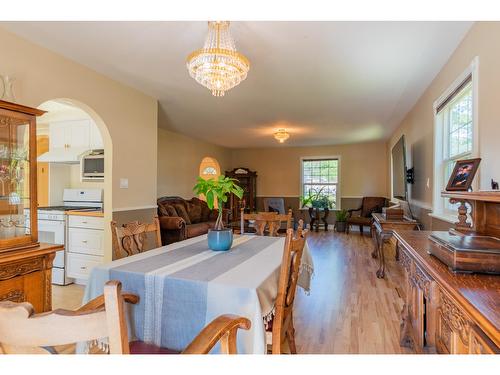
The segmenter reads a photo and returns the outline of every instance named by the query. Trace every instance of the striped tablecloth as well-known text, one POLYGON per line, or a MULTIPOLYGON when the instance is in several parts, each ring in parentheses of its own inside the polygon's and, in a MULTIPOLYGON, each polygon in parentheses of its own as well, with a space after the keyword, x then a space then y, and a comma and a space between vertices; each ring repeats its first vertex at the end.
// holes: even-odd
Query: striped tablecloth
MULTIPOLYGON (((109 280, 121 280, 124 291, 139 295, 140 302, 129 309, 129 320, 130 337, 172 349, 181 350, 189 344, 204 326, 220 314, 232 313, 249 318, 252 323, 251 331, 239 331, 238 347, 239 353, 266 353, 266 346, 264 321, 272 316, 278 286, 279 272, 284 246, 285 237, 265 237, 250 235, 235 237, 233 247, 228 252, 216 252, 208 249, 206 235, 204 235, 95 267, 91 272, 84 296, 85 303, 103 293, 103 286, 109 280)), ((305 291, 309 292, 310 279, 313 272, 313 262, 306 244, 303 254, 299 284, 305 291)))

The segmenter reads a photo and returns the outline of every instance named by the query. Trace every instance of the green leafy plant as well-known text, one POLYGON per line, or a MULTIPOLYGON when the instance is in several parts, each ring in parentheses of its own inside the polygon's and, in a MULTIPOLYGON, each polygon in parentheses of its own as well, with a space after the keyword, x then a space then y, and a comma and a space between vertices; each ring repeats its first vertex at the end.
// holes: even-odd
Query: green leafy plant
POLYGON ((241 199, 243 195, 243 189, 235 183, 238 180, 221 175, 216 179, 211 178, 206 180, 198 176, 197 182, 193 189, 194 192, 198 195, 203 194, 206 198, 207 205, 212 210, 214 207, 215 198, 219 202, 220 208, 218 211, 218 217, 214 229, 219 230, 225 229, 222 218, 222 204, 227 202, 229 194, 233 193, 239 198, 241 199))
POLYGON ((346 222, 348 217, 348 212, 346 209, 342 209, 342 210, 336 212, 336 222, 346 222))
POLYGON ((322 193, 325 187, 318 190, 312 189, 309 191, 307 196, 301 196, 299 197, 301 205, 301 209, 307 206, 322 208, 332 208, 335 202, 334 198, 322 193))

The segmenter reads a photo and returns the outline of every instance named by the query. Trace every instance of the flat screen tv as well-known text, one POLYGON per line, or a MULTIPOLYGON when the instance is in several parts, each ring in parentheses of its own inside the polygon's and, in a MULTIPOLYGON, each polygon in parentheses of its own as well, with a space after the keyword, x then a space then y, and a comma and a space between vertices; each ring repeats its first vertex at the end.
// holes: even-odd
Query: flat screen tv
POLYGON ((396 144, 392 147, 392 185, 393 197, 402 200, 407 201, 407 184, 406 177, 407 171, 406 162, 406 158, 405 139, 403 134, 396 144))

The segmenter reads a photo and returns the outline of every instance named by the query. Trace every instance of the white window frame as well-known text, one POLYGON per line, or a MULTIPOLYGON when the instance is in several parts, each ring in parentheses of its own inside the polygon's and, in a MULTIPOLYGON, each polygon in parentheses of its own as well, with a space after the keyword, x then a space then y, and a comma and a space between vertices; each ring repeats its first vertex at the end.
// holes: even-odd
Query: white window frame
MULTIPOLYGON (((470 153, 466 153, 467 157, 474 158, 479 157, 479 120, 478 105, 479 99, 478 95, 479 81, 479 57, 476 56, 469 65, 433 104, 434 122, 434 137, 433 158, 434 162, 433 205, 433 209, 432 216, 451 222, 456 222, 457 209, 450 210, 446 204, 445 198, 441 197, 441 192, 445 190, 448 180, 444 175, 445 162, 450 159, 444 157, 445 152, 444 141, 444 136, 445 128, 437 113, 437 109, 467 78, 470 75, 472 79, 472 113, 473 111, 472 149, 470 153)), ((474 190, 478 189, 479 174, 477 174, 472 186, 474 190)))
POLYGON ((300 157, 300 195, 304 197, 304 188, 303 190, 304 185, 303 164, 304 161, 330 159, 334 159, 338 161, 337 174, 338 172, 338 179, 336 185, 337 186, 335 199, 336 203, 334 210, 341 210, 341 193, 340 195, 341 187, 341 155, 331 155, 327 156, 318 156, 300 157))

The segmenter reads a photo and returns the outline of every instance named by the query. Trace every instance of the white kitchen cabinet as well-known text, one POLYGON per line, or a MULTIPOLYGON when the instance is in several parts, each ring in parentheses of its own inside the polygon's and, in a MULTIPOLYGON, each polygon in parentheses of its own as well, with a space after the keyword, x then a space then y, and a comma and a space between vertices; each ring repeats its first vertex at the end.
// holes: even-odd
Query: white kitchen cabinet
POLYGON ((64 121, 51 123, 49 127, 49 149, 64 148, 74 147, 75 148, 83 148, 88 149, 90 146, 90 129, 93 124, 89 119, 83 119, 85 120, 64 121))
POLYGON ((86 281, 91 270, 95 266, 104 262, 104 217, 97 217, 81 215, 68 215, 68 239, 67 243, 68 261, 68 276, 81 281, 86 281))
POLYGON ((71 252, 101 256, 104 256, 104 232, 101 230, 78 228, 70 228, 69 232, 68 241, 71 252))
POLYGON ((99 149, 104 149, 104 146, 100 131, 97 126, 94 122, 90 122, 90 149, 94 150, 99 149))
POLYGON ((60 148, 64 148, 68 141, 67 136, 67 126, 65 122, 57 122, 55 123, 51 123, 49 129, 49 148, 51 149, 60 148))
POLYGON ((100 265, 102 262, 102 257, 99 256, 85 255, 74 253, 69 253, 68 256, 67 272, 69 277, 72 277, 78 280, 87 280, 90 274, 91 269, 96 266, 100 265))
POLYGON ((104 230, 104 217, 98 217, 79 215, 69 215, 69 220, 68 220, 70 228, 78 228, 93 229, 104 230))

